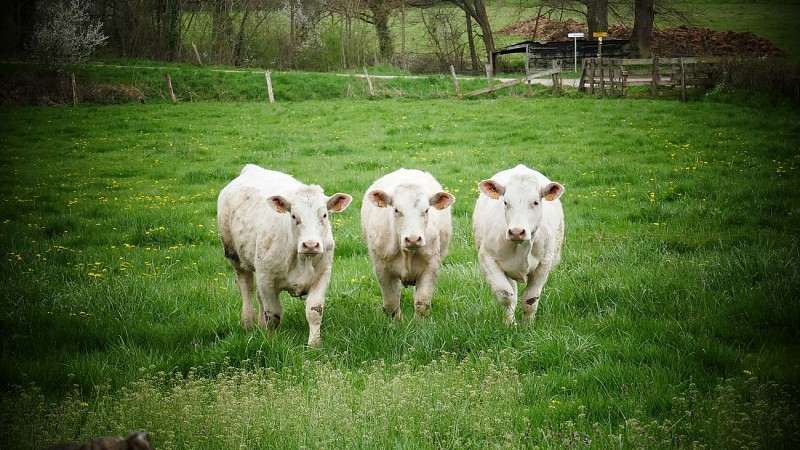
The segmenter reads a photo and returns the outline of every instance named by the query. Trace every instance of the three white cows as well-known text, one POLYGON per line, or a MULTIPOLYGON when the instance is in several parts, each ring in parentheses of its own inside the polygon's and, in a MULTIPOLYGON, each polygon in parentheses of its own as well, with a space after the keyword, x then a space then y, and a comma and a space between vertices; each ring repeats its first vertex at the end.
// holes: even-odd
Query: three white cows
POLYGON ((542 290, 550 271, 560 260, 564 237, 564 217, 560 197, 565 190, 561 184, 552 182, 542 174, 520 164, 514 168, 497 173, 492 177, 479 183, 480 194, 473 213, 473 234, 477 248, 480 267, 497 300, 503 309, 505 323, 514 323, 518 293, 517 282, 527 283, 523 292, 522 315, 527 322, 534 320, 542 290))
POLYGON ((275 329, 280 324, 283 310, 279 295, 282 290, 293 296, 307 295, 305 311, 309 327, 308 345, 320 344, 320 331, 326 292, 330 281, 334 242, 328 217, 328 212, 340 212, 347 208, 353 197, 340 193, 327 197, 320 186, 303 184, 289 175, 248 164, 236 178, 221 191, 218 200, 218 227, 226 257, 236 273, 238 286, 242 299, 242 324, 249 327, 257 321, 258 325, 275 329), (260 309, 257 317, 252 301, 254 274, 256 278, 257 299, 260 309))
MULTIPOLYGON (((334 244, 327 213, 345 210, 353 199, 350 195, 339 193, 327 198, 320 186, 303 184, 290 176, 248 164, 237 177, 221 191, 218 201, 218 225, 226 257, 235 271, 242 300, 242 322, 244 326, 258 325, 273 328, 279 325, 282 315, 279 293, 283 290, 294 296, 306 295, 306 317, 309 324, 309 345, 320 344, 320 329, 326 293, 330 281, 334 244), (257 316, 252 301, 254 275, 260 311, 257 316)), ((519 165, 478 183, 480 194, 473 213, 473 231, 481 270, 503 310, 505 323, 514 323, 518 295, 517 282, 525 283, 522 306, 524 320, 534 320, 543 287, 550 271, 560 260, 564 237, 564 217, 560 200, 565 188, 535 170, 519 165)), ((361 209, 361 227, 382 293, 384 312, 396 319, 401 319, 400 294, 403 285, 414 285, 414 305, 417 316, 428 317, 440 266, 447 253, 452 232, 450 207, 455 200, 431 174, 417 170, 400 169, 378 179, 366 190, 361 209)))
POLYGON ((441 263, 447 253, 452 232, 450 206, 455 200, 454 196, 443 191, 442 187, 431 174, 417 170, 401 169, 380 178, 371 185, 364 196, 361 211, 361 226, 382 294, 384 311, 396 319, 401 319, 400 294, 402 285, 414 285, 414 303, 416 314, 426 318, 430 310, 432 296, 441 263))

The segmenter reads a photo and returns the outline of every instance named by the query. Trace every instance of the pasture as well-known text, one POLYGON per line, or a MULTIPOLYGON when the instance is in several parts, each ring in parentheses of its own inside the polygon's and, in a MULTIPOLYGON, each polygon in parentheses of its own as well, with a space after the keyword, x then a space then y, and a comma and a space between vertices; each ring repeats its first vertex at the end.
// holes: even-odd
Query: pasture
POLYGON ((0 109, 0 199, 1 361, 0 438, 4 448, 41 448, 55 443, 142 430, 150 432, 156 448, 495 448, 609 447, 790 448, 800 444, 798 324, 800 320, 800 115, 796 109, 642 100, 502 97, 478 100, 316 100, 293 103, 195 103, 0 109), (349 209, 331 218, 337 248, 322 326, 323 346, 309 349, 302 301, 284 296, 284 318, 276 334, 240 327, 240 299, 216 231, 216 195, 248 163, 256 163, 355 197, 349 209), (479 270, 469 226, 479 181, 521 162, 565 185, 566 241, 562 260, 545 287, 535 325, 508 327, 479 270), (453 240, 439 278, 428 320, 414 319, 410 288, 402 293, 403 322, 386 318, 359 226, 360 199, 373 180, 400 167, 429 170, 455 198, 453 240))

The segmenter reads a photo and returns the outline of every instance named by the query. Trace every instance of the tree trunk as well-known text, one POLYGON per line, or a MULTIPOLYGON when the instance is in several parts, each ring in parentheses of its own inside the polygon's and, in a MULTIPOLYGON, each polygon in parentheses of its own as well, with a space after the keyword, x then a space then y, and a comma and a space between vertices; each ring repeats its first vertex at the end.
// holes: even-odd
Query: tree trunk
POLYGON ((179 0, 167 0, 165 7, 165 15, 167 18, 165 22, 166 52, 167 60, 172 61, 177 60, 181 39, 180 30, 181 32, 181 22, 182 8, 179 0))
POLYGON ((484 0, 449 0, 450 3, 454 4, 463 10, 468 15, 474 19, 481 29, 482 34, 481 36, 486 48, 487 58, 488 63, 494 65, 493 56, 494 44, 492 31, 486 11, 484 0))
POLYGON ((393 44, 388 22, 390 9, 382 2, 370 2, 369 7, 373 17, 374 26, 378 37, 380 53, 381 57, 385 60, 390 60, 393 54, 393 44))
POLYGON ((651 37, 653 29, 654 19, 654 0, 635 0, 634 21, 630 44, 630 56, 636 58, 647 58, 651 57, 651 37))
POLYGON ((469 13, 465 13, 466 17, 466 29, 468 40, 471 62, 471 72, 477 72, 478 68, 478 60, 475 45, 472 24, 472 18, 469 13))
POLYGON ((588 37, 591 38, 594 32, 606 32, 608 29, 608 0, 581 0, 587 9, 586 17, 588 30, 588 37))
POLYGON ((245 5, 245 7, 240 24, 234 49, 234 66, 240 66, 242 63, 242 49, 244 45, 244 41, 246 33, 246 22, 248 18, 250 11, 249 5, 245 5))
POLYGON ((215 51, 218 63, 228 63, 230 48, 232 41, 233 28, 229 11, 229 0, 215 0, 212 18, 212 44, 215 51))

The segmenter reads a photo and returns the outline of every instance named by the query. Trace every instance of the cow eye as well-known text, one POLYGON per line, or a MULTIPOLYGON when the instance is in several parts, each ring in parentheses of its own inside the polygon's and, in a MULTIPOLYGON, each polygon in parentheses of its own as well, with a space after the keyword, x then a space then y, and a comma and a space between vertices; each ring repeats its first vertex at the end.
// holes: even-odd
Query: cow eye
POLYGON ((398 216, 398 217, 403 215, 396 207, 394 210, 395 215, 398 216))
POLYGON ((323 219, 327 219, 328 215, 327 213, 324 213, 322 217, 323 219))
POLYGON ((539 205, 539 201, 534 201, 533 204, 534 206, 538 206, 539 205))
POLYGON ((508 202, 504 200, 504 206, 508 207, 508 202))
POLYGON ((429 208, 427 208, 422 214, 423 216, 427 216, 429 211, 429 208))

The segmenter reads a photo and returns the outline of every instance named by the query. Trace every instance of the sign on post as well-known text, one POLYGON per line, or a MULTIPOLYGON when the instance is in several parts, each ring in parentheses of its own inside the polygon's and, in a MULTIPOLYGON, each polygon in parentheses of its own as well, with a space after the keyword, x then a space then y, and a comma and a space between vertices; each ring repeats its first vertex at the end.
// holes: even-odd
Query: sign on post
POLYGON ((607 37, 609 33, 605 32, 593 32, 593 37, 598 38, 598 58, 602 58, 602 43, 603 37, 607 37))
POLYGON ((567 34, 569 38, 573 38, 574 44, 574 71, 577 71, 577 38, 582 38, 584 37, 584 33, 580 32, 571 32, 567 34))

